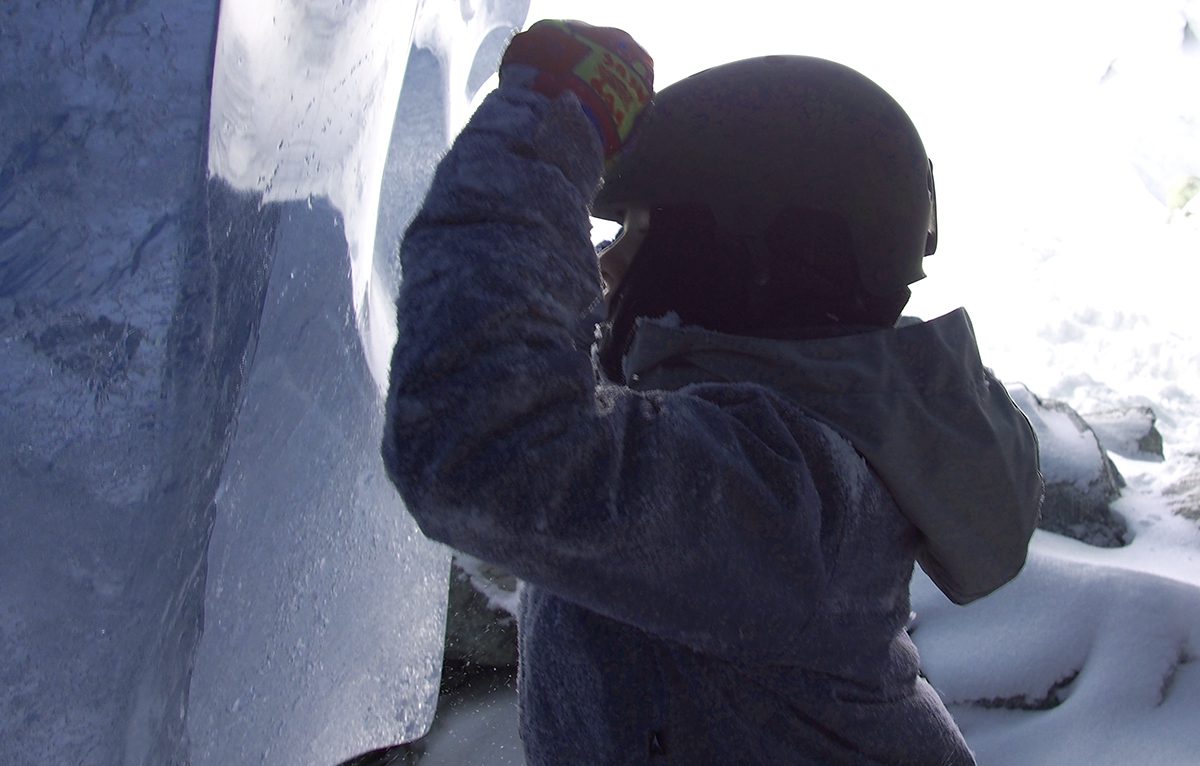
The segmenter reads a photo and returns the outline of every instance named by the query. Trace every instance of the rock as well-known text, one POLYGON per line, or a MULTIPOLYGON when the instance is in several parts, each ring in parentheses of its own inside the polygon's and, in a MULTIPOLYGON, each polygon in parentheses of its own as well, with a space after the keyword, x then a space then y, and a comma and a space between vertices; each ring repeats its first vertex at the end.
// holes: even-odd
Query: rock
POLYGON ((520 585, 516 577, 500 569, 459 552, 454 558, 451 571, 446 626, 445 658, 447 665, 478 665, 498 668, 515 667, 517 663, 517 631, 516 616, 520 585))
POLYGON ((1104 449, 1130 459, 1160 462, 1164 460, 1163 439, 1156 425, 1157 419, 1153 410, 1146 405, 1087 414, 1084 418, 1094 431, 1104 449))
POLYGON ((1163 495, 1174 514, 1200 523, 1200 453, 1190 452, 1180 457, 1191 462, 1190 468, 1186 469, 1181 477, 1176 479, 1164 488, 1163 495))
POLYGON ((968 704, 987 709, 998 709, 1036 711, 1044 711, 1054 709, 1060 705, 1069 697, 1073 686, 1080 674, 1080 670, 1073 670, 1065 676, 1053 683, 1045 693, 1039 695, 1019 694, 1001 697, 984 698, 970 701, 968 704))
POLYGON ((1047 486, 1039 527, 1099 547, 1117 547, 1128 543, 1128 531, 1124 522, 1109 506, 1119 495, 1124 481, 1102 446, 1094 430, 1068 405, 1063 402, 1039 398, 1023 386, 1009 386, 1009 392, 1017 406, 1025 413, 1037 433, 1041 458, 1041 469, 1047 486))

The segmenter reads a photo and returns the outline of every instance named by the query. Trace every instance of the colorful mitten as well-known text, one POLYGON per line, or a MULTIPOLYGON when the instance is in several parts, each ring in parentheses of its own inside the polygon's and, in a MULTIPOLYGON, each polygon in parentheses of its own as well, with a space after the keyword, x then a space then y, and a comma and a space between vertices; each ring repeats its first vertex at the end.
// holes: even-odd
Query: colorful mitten
POLYGON ((524 78, 531 89, 553 98, 568 90, 575 94, 600 135, 607 164, 611 162, 628 141, 641 115, 653 96, 653 60, 625 31, 613 28, 595 27, 579 21, 559 20, 542 20, 512 39, 501 61, 500 80, 524 78))

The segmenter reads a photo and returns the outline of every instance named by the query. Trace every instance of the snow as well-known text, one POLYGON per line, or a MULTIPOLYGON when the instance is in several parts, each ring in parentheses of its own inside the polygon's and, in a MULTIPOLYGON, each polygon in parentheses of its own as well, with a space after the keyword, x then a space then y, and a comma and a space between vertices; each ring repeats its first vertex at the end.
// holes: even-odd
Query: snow
POLYGON ((924 671, 946 700, 982 764, 1057 763, 1118 764, 1140 762, 1190 764, 1200 744, 1200 730, 1194 724, 1200 689, 1200 578, 1194 556, 1180 556, 1172 564, 1192 563, 1190 582, 1178 578, 1187 569, 1171 571, 1166 577, 1133 566, 1147 555, 1138 541, 1109 561, 1107 553, 1040 531, 1036 536, 1025 571, 1010 585, 974 605, 957 609, 947 603, 921 575, 913 587, 914 608, 921 619, 913 635, 922 653, 924 671))
POLYGON ((498 573, 487 563, 462 552, 456 554, 455 560, 469 579, 473 588, 485 598, 488 608, 501 611, 515 618, 519 616, 519 605, 521 594, 521 583, 518 579, 511 590, 498 580, 497 574, 508 574, 502 572, 498 573))
POLYGON ((1071 482, 1085 491, 1096 475, 1096 469, 1101 458, 1098 444, 1094 435, 1079 428, 1066 411, 1041 409, 1030 391, 1022 385, 1008 388, 1009 393, 1015 404, 1024 412, 1039 435, 1039 448, 1043 474, 1047 482, 1071 482))
POLYGON ((505 688, 498 691, 478 696, 469 692, 458 699, 454 709, 439 711, 439 720, 426 740, 422 742, 424 752, 419 761, 422 766, 522 766, 525 762, 519 738, 516 734, 518 725, 517 698, 515 688, 505 688))

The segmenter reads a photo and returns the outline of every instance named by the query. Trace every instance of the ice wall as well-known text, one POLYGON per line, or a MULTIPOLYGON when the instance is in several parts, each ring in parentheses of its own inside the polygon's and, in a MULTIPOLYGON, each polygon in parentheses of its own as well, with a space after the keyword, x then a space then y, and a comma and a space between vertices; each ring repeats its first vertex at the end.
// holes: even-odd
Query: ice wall
POLYGON ((321 762, 419 733, 429 720, 439 658, 446 555, 421 539, 381 475, 376 448, 395 272, 392 250, 408 214, 391 209, 382 230, 375 221, 380 192, 415 205, 435 152, 526 8, 523 2, 224 2, 200 3, 44 3, 10 0, 0 8, 0 511, 0 762, 107 764, 321 762), (409 118, 418 136, 392 135, 406 65, 415 43, 431 75, 419 97, 438 106, 440 119, 409 118))
MULTIPOLYGON (((204 156, 216 4, 167 0, 155 4, 59 3, 9 0, 0 14, 0 403, 0 763, 171 763, 181 758, 182 709, 200 617, 204 552, 218 473, 228 444, 248 341, 253 334, 264 283, 243 249, 213 250, 206 229, 204 156)), ((238 226, 255 226, 230 199, 238 226)))
POLYGON ((333 763, 370 749, 419 737, 427 729, 434 712, 441 661, 448 553, 423 539, 384 475, 378 451, 387 365, 395 338, 392 302, 397 279, 395 248, 451 132, 454 115, 494 68, 503 43, 525 16, 522 3, 397 3, 383 0, 338 6, 225 0, 214 68, 210 171, 234 187, 260 196, 264 209, 278 212, 273 263, 257 349, 227 467, 222 476, 210 553, 205 622, 190 693, 191 763, 333 763))
POLYGON ((216 500, 216 518, 209 550, 204 622, 190 692, 188 727, 193 765, 272 762, 332 764, 364 750, 420 735, 433 713, 440 667, 446 587, 446 553, 422 538, 380 468, 376 435, 383 429, 379 394, 365 363, 351 305, 342 217, 323 200, 273 204, 279 215, 273 263, 256 354, 245 385, 243 406, 216 500))

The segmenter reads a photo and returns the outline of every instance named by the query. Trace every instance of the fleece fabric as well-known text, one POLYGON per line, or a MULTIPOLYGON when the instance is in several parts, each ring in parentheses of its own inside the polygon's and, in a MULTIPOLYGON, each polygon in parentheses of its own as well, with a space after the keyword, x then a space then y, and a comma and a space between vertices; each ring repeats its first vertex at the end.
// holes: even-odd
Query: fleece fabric
POLYGON ((918 653, 906 633, 909 580, 923 537, 851 442, 776 385, 730 376, 642 390, 603 383, 593 371, 590 352, 600 284, 587 211, 603 170, 600 145, 577 101, 569 95, 554 100, 504 85, 488 96, 443 161, 400 250, 404 278, 397 297, 399 340, 393 354, 383 454, 390 476, 425 535, 512 571, 526 581, 520 619, 520 696, 522 737, 529 764, 971 764, 972 755, 935 692, 919 675, 918 653))

